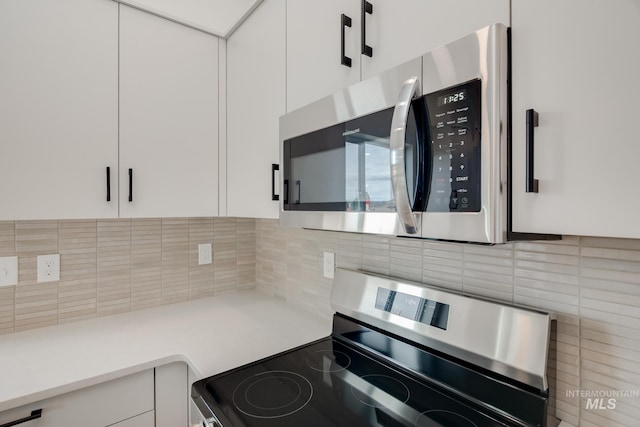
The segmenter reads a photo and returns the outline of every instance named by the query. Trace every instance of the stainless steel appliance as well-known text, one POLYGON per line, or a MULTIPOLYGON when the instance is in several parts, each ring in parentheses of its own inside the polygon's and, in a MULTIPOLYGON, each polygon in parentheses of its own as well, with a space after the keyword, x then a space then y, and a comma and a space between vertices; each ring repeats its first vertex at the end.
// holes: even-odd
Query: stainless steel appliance
POLYGON ((335 311, 332 333, 329 337, 194 383, 192 390, 193 401, 209 425, 219 427, 283 427, 436 426, 445 427, 549 426, 557 424, 548 415, 549 386, 547 380, 547 365, 551 327, 553 316, 547 313, 470 297, 415 283, 354 271, 337 269, 331 299, 335 311))
POLYGON ((508 89, 508 36, 506 26, 495 24, 441 47, 378 76, 359 83, 281 117, 280 126, 282 177, 280 220, 283 224, 319 229, 384 234, 485 243, 502 243, 507 240, 508 220, 508 163, 507 159, 508 89))

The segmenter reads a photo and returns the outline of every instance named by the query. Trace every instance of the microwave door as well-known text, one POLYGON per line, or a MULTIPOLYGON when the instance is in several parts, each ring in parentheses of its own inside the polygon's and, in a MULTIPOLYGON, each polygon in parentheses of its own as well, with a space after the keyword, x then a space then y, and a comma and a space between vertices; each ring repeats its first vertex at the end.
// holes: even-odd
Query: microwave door
POLYGON ((421 111, 422 99, 416 99, 421 96, 420 82, 417 77, 410 77, 402 86, 393 112, 390 135, 390 165, 392 185, 398 218, 407 235, 420 237, 420 214, 413 211, 422 212, 423 184, 424 168, 422 150, 424 138, 422 134, 424 120, 421 111))
POLYGON ((389 136, 391 114, 385 114, 389 119, 385 130, 374 134, 360 132, 349 135, 345 139, 346 165, 348 210, 354 212, 359 211, 377 213, 395 214, 396 210, 389 166, 391 154, 389 136))
MULTIPOLYGON (((414 234, 408 235, 397 214, 396 192, 392 186, 391 143, 392 119, 400 90, 407 78, 421 74, 421 57, 403 65, 283 116, 280 124, 282 167, 282 188, 280 222, 285 225, 316 229, 405 236, 419 235, 419 227, 409 228, 414 234)), ((421 188, 423 155, 418 135, 424 125, 416 117, 417 108, 410 106, 405 118, 404 173, 407 180, 405 193, 412 207, 422 199, 416 196, 421 188)))

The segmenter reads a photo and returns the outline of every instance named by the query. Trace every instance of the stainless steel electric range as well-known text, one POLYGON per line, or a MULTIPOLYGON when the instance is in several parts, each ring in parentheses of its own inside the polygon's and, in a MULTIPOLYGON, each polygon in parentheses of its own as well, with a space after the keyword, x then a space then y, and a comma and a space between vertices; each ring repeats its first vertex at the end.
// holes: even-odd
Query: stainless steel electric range
POLYGON ((441 289, 361 272, 337 269, 331 299, 335 312, 331 336, 194 383, 192 387, 192 401, 198 417, 192 425, 222 427, 343 427, 375 426, 396 427, 413 426, 453 427, 550 426, 553 422, 548 420, 548 400, 547 365, 552 316, 547 313, 466 296, 441 289))

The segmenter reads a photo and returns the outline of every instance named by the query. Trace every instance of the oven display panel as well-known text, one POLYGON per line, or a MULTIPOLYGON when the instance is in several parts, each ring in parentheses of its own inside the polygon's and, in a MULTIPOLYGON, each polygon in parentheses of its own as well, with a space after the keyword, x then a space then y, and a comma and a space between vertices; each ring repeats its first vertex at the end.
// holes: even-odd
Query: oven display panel
POLYGON ((428 111, 429 127, 429 144, 431 173, 428 185, 429 191, 426 212, 479 212, 481 207, 480 181, 481 177, 481 80, 474 80, 466 83, 430 94, 425 96, 428 111))
POLYGON ((412 320, 441 329, 446 330, 447 328, 449 312, 449 305, 435 301, 426 299, 416 296, 379 287, 377 292, 375 308, 387 312, 412 320))

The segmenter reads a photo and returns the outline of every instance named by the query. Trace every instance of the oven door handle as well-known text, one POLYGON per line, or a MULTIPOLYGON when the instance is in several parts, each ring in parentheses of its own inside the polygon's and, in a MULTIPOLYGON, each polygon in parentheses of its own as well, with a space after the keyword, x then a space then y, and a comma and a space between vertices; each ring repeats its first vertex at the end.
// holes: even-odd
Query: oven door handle
POLYGON ((420 83, 417 76, 414 76, 404 82, 399 94, 397 102, 395 106, 392 118, 390 136, 390 145, 391 153, 390 157, 391 179, 394 196, 396 203, 396 207, 399 218, 402 223, 406 233, 411 234, 416 234, 418 230, 418 226, 416 218, 413 213, 408 191, 405 158, 405 145, 407 122, 410 109, 413 98, 421 94, 420 83))

